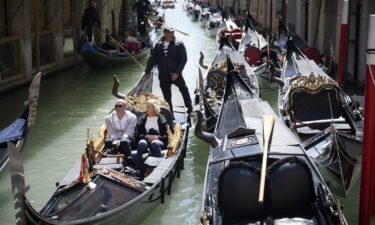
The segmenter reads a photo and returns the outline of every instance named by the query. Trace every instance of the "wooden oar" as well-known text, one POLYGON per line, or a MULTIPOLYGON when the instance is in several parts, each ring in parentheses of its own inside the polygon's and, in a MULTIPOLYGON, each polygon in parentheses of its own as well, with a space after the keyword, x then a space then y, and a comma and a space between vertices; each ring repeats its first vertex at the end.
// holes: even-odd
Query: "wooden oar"
POLYGON ((145 69, 143 65, 126 49, 115 39, 110 35, 106 33, 103 29, 97 26, 98 29, 107 35, 108 35, 109 38, 116 44, 124 51, 125 51, 134 62, 139 65, 142 70, 144 70, 145 69))
POLYGON ((265 182, 267 163, 268 153, 269 143, 271 138, 274 125, 275 119, 273 115, 266 115, 264 116, 263 117, 263 137, 264 141, 263 146, 263 155, 262 166, 260 182, 259 197, 258 201, 261 205, 262 204, 264 199, 264 194, 265 182))
MULTIPOLYGON (((174 30, 184 35, 189 36, 191 35, 187 33, 182 31, 175 28, 174 29, 174 30)), ((154 22, 156 22, 156 19, 153 19, 147 16, 144 17, 154 22)), ((163 27, 165 23, 164 21, 163 25, 163 27)))

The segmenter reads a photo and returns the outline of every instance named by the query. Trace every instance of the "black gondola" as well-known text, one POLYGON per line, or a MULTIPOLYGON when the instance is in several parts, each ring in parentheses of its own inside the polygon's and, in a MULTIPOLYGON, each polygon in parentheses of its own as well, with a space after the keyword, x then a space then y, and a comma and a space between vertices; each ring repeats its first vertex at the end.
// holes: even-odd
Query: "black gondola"
POLYGON ((317 224, 347 224, 345 217, 318 171, 295 136, 280 120, 276 119, 272 132, 262 126, 262 116, 267 115, 276 116, 269 104, 261 100, 243 81, 236 72, 229 72, 227 79, 223 103, 217 125, 215 129, 214 136, 201 133, 202 114, 198 112, 198 121, 196 127, 197 136, 211 143, 211 147, 207 166, 202 206, 202 215, 201 220, 202 224, 317 224), (265 143, 263 132, 270 136, 270 148, 262 147, 265 143), (264 189, 260 188, 262 174, 266 175, 264 189), (260 190, 264 190, 264 198, 260 204, 259 200, 260 190), (264 151, 269 153, 263 159, 264 151), (268 163, 263 162, 266 158, 268 163))
POLYGON ((199 89, 196 93, 199 100, 200 108, 205 111, 206 126, 206 130, 210 132, 213 131, 217 121, 218 115, 222 102, 224 92, 226 75, 227 67, 227 58, 228 56, 236 68, 240 64, 245 66, 247 73, 247 83, 252 90, 259 96, 259 85, 255 74, 252 69, 245 60, 238 52, 234 50, 227 37, 222 37, 219 48, 216 55, 207 70, 205 78, 203 78, 201 72, 200 72, 199 86, 198 84, 199 89))
POLYGON ((29 126, 33 124, 36 116, 36 112, 37 102, 39 95, 41 77, 41 73, 38 73, 33 79, 30 85, 29 90, 29 94, 27 102, 25 103, 25 107, 24 111, 20 117, 7 127, 0 131, 0 174, 7 165, 9 161, 9 153, 7 141, 12 141, 18 151, 20 151, 26 138, 29 126))
POLYGON ((296 47, 308 58, 314 61, 317 65, 319 65, 325 73, 331 76, 335 75, 336 71, 336 64, 333 57, 333 50, 332 43, 330 43, 330 52, 325 55, 324 59, 322 58, 319 50, 305 42, 303 39, 296 34, 290 31, 280 19, 279 22, 279 31, 278 46, 282 52, 286 52, 287 42, 288 38, 292 38, 296 47))
POLYGON ((256 24, 256 22, 254 18, 249 14, 248 13, 248 17, 245 22, 245 28, 243 36, 239 45, 238 52, 243 55, 248 63, 252 66, 257 66, 259 58, 261 57, 262 51, 265 51, 268 45, 268 43, 263 36, 258 33, 255 28, 256 24))
POLYGON ((143 46, 143 48, 139 50, 140 51, 129 56, 129 52, 119 52, 116 50, 104 50, 98 47, 91 42, 84 42, 80 48, 80 53, 85 60, 91 68, 98 69, 110 69, 121 66, 128 65, 134 63, 134 59, 138 60, 144 57, 149 55, 154 42, 156 41, 158 29, 154 26, 150 32, 150 40, 148 44, 143 46))
POLYGON ((295 45, 293 39, 287 41, 287 54, 281 77, 285 84, 285 86, 279 90, 279 106, 281 119, 297 134, 304 143, 306 150, 315 163, 321 168, 327 168, 329 172, 330 176, 323 176, 333 185, 332 190, 344 197, 358 174, 358 165, 361 160, 363 119, 360 111, 355 103, 350 97, 346 95, 334 80, 324 73, 324 72, 313 60, 309 60, 295 45), (334 179, 332 183, 332 175, 334 179))
MULTIPOLYGON (((172 184, 176 177, 179 177, 186 151, 189 126, 185 112, 174 112, 175 121, 172 121, 172 115, 165 100, 152 93, 155 83, 152 78, 143 77, 135 88, 126 96, 118 92, 119 81, 114 77, 115 82, 113 92, 116 97, 128 99, 128 108, 138 115, 146 109, 145 104, 148 99, 155 99, 161 103, 161 113, 165 116, 173 131, 169 133, 168 148, 162 152, 164 157, 158 158, 144 155, 146 168, 143 180, 137 179, 133 169, 128 166, 124 168, 122 161, 123 155, 107 155, 104 150, 104 142, 106 135, 105 126, 101 127, 98 138, 93 139, 89 133, 85 155, 87 159, 82 155, 82 161, 77 163, 64 180, 59 183, 56 190, 39 212, 33 208, 30 201, 23 195, 24 200, 21 204, 16 202, 16 206, 25 206, 25 214, 20 213, 16 215, 24 215, 28 224, 138 224, 154 207, 159 202, 163 203, 166 195, 171 193, 172 184)), ((14 194, 21 197, 24 192, 14 194)))

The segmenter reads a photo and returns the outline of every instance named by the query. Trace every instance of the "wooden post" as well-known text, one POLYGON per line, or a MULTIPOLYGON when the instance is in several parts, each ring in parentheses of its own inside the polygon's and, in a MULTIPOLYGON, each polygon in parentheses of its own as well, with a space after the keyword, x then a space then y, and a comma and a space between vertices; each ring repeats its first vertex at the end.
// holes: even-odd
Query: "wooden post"
POLYGON ((320 16, 321 14, 322 4, 323 0, 319 0, 319 4, 318 11, 317 20, 315 25, 316 25, 315 29, 314 33, 315 31, 314 37, 313 46, 317 46, 317 39, 319 31, 320 16))
POLYGON ((358 85, 358 77, 359 51, 360 33, 360 29, 361 11, 361 5, 360 1, 357 1, 356 8, 356 23, 355 28, 356 26, 355 33, 355 38, 354 57, 354 72, 353 76, 354 84, 355 85, 354 89, 356 92, 358 85))
POLYGON ((283 22, 287 27, 287 0, 283 0, 283 13, 282 18, 283 22))
POLYGON ((75 1, 71 0, 71 21, 72 29, 73 47, 73 55, 74 59, 75 67, 77 67, 78 58, 77 45, 78 42, 76 24, 76 5, 75 1))
POLYGON ((112 35, 118 36, 116 35, 118 35, 117 32, 116 25, 115 12, 113 8, 112 7, 111 14, 112 30, 112 35))
POLYGON ((259 24, 259 14, 261 1, 259 0, 258 1, 257 6, 257 10, 256 19, 259 24))
POLYGON ((375 220, 375 191, 374 187, 375 181, 375 141, 374 137, 375 133, 375 106, 374 102, 375 96, 375 14, 369 16, 369 24, 367 48, 366 84, 365 99, 365 115, 364 133, 362 159, 361 182, 360 203, 359 225, 371 225, 375 220))
POLYGON ((269 32, 268 36, 270 37, 271 33, 272 35, 273 29, 273 0, 270 0, 270 11, 269 20, 270 18, 269 25, 269 32))
POLYGON ((343 86, 344 82, 344 65, 346 57, 347 40, 348 22, 348 20, 349 0, 344 0, 343 2, 342 15, 341 27, 340 38, 339 60, 338 69, 338 74, 337 81, 340 86, 343 86))
POLYGON ((40 72, 40 45, 39 28, 39 12, 36 12, 35 15, 35 33, 36 49, 36 71, 39 72, 40 72))

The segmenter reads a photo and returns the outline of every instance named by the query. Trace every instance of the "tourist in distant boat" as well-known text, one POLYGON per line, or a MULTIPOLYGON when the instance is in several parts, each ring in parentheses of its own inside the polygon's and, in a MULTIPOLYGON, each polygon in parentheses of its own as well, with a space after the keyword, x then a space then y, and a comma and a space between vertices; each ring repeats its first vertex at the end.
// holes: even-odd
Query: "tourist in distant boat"
MULTIPOLYGON (((105 117, 105 122, 107 130, 107 137, 105 142, 105 146, 108 152, 108 153, 115 154, 120 153, 125 155, 125 159, 127 156, 131 156, 131 138, 134 132, 135 127, 137 122, 137 118, 131 111, 127 110, 127 102, 122 99, 118 99, 115 104, 115 109, 112 113, 105 117)), ((124 164, 126 161, 124 159, 124 164)))
POLYGON ((146 22, 145 17, 149 10, 150 4, 151 3, 147 0, 139 0, 134 4, 133 9, 134 12, 136 9, 137 15, 137 19, 138 31, 140 34, 142 36, 146 35, 146 22))
POLYGON ((81 20, 81 27, 82 29, 85 33, 89 42, 92 42, 92 39, 93 27, 95 24, 100 27, 101 25, 99 16, 95 8, 96 8, 97 3, 95 2, 97 1, 91 0, 90 3, 89 7, 84 10, 84 12, 83 16, 81 20))
POLYGON ((134 134, 133 139, 134 141, 138 142, 137 154, 136 163, 136 175, 141 178, 143 177, 144 161, 143 163, 142 155, 147 152, 149 147, 152 157, 161 157, 161 150, 166 148, 168 144, 168 130, 166 118, 160 114, 160 107, 158 103, 155 99, 149 99, 146 103, 146 113, 140 116, 137 123, 134 134))
POLYGON ((178 87, 182 95, 188 115, 193 111, 192 104, 188 88, 182 75, 183 70, 187 61, 187 56, 186 49, 182 41, 176 41, 174 34, 174 29, 170 27, 166 26, 163 28, 164 35, 156 44, 152 50, 152 53, 148 61, 147 66, 145 70, 145 78, 149 78, 151 69, 155 66, 157 66, 159 71, 160 88, 161 88, 164 98, 168 102, 170 109, 173 115, 172 97, 171 90, 171 85, 174 84, 178 87))
POLYGON ((103 44, 102 42, 101 48, 104 50, 110 51, 111 50, 115 50, 117 49, 115 44, 112 42, 110 37, 109 30, 107 29, 105 29, 106 33, 106 37, 105 38, 106 40, 103 44))

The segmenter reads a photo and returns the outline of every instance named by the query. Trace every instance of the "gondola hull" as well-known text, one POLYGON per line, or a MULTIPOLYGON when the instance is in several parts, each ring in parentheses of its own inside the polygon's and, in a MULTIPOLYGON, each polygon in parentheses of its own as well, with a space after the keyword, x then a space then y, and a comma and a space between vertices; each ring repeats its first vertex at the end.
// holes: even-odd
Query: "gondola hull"
MULTIPOLYGON (((81 54, 82 56, 89 65, 91 68, 98 69, 109 69, 118 67, 126 65, 133 64, 134 60, 129 56, 113 56, 106 54, 98 52, 99 51, 88 50, 84 48, 81 54)), ((137 60, 141 59, 150 54, 150 48, 145 48, 138 53, 132 56, 137 60)))
MULTIPOLYGON (((43 215, 34 210, 27 199, 26 199, 25 203, 27 220, 27 224, 38 225, 56 224, 63 225, 74 224, 87 225, 91 224, 112 225, 118 224, 127 225, 138 224, 143 220, 145 216, 150 214, 160 202, 164 202, 165 195, 170 194, 172 185, 175 178, 179 177, 182 167, 183 156, 185 153, 181 152, 174 162, 170 169, 165 176, 160 179, 160 181, 154 184, 145 192, 119 207, 104 213, 99 213, 94 216, 84 219, 68 221, 64 221, 54 220, 43 215)), ((91 203, 95 205, 102 203, 98 202, 87 202, 85 207, 89 207, 91 203)), ((64 189, 64 186, 59 187, 64 189)), ((186 147, 184 146, 184 152, 186 147)))
POLYGON ((40 84, 41 80, 41 73, 38 73, 34 78, 30 86, 29 91, 29 95, 28 99, 26 103, 25 109, 21 116, 6 128, 0 131, 0 173, 5 169, 9 162, 9 151, 7 142, 10 141, 14 144, 17 151, 21 151, 23 145, 30 125, 32 125, 34 122, 37 110, 36 111, 38 97, 39 97, 40 84))
MULTIPOLYGON (((88 138, 86 152, 64 179, 58 185, 56 190, 39 212, 35 210, 25 196, 23 202, 25 218, 28 224, 74 225, 83 224, 138 224, 159 202, 163 203, 166 196, 171 194, 173 181, 179 177, 184 164, 188 139, 189 125, 185 112, 174 112, 175 121, 171 121, 171 114, 167 107, 167 103, 152 92, 155 84, 152 76, 148 78, 142 77, 136 87, 126 96, 129 109, 137 115, 142 114, 146 108, 145 104, 148 99, 157 99, 162 107, 160 113, 164 115, 174 132, 168 132, 168 149, 162 152, 163 157, 141 156, 145 159, 144 179, 137 178, 131 163, 125 165, 121 162, 123 155, 109 155, 103 152, 106 135, 105 126, 100 129, 98 139, 88 138), (90 169, 90 173, 86 172, 90 169)), ((125 95, 118 92, 119 81, 114 76, 113 94, 119 98, 125 98, 125 95)), ((134 156, 126 156, 124 160, 131 160, 134 156)), ((136 150, 131 155, 136 155, 136 150)), ((23 195, 22 192, 15 195, 23 195)))
POLYGON ((235 51, 225 37, 224 37, 217 53, 211 64, 208 68, 206 76, 201 78, 202 82, 199 83, 200 88, 198 89, 202 90, 197 97, 200 99, 199 103, 204 111, 206 123, 206 131, 213 132, 217 122, 219 112, 221 107, 223 95, 224 90, 226 81, 226 72, 225 72, 228 68, 227 59, 229 58, 233 66, 243 65, 246 71, 247 85, 253 90, 256 95, 259 95, 259 84, 256 76, 249 64, 245 60, 242 55, 235 51))
POLYGON ((262 125, 265 115, 276 116, 269 104, 259 99, 244 83, 237 74, 231 72, 228 76, 223 104, 214 134, 219 141, 219 145, 211 145, 205 179, 202 207, 202 224, 274 224, 347 224, 343 214, 313 163, 293 133, 277 118, 271 131, 262 125), (265 135, 266 131, 270 135, 269 150, 265 149, 265 135), (265 188, 261 191, 260 179, 264 171, 265 175, 265 188), (264 198, 260 197, 260 193, 264 193, 264 198), (268 157, 265 162, 263 157, 268 157), (263 151, 268 151, 267 155, 263 151))
POLYGON ((304 142, 307 152, 312 158, 318 167, 326 171, 323 175, 327 182, 332 186, 335 193, 345 197, 350 188, 355 182, 359 175, 356 168, 361 160, 363 119, 360 111, 354 108, 352 100, 341 89, 334 80, 329 77, 314 61, 307 58, 297 46, 292 39, 287 42, 287 55, 281 77, 285 84, 279 91, 279 104, 280 116, 283 122, 304 142))

